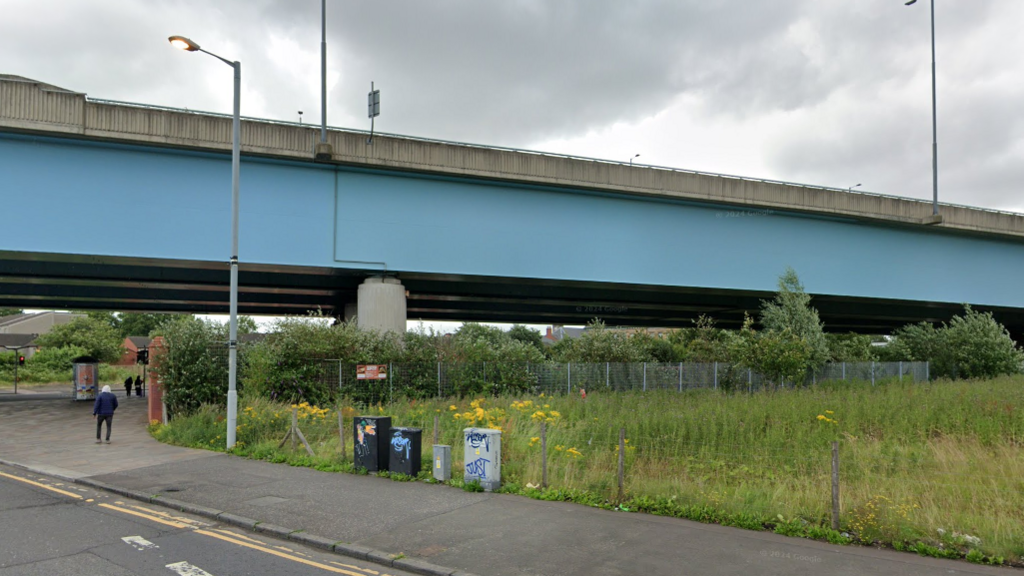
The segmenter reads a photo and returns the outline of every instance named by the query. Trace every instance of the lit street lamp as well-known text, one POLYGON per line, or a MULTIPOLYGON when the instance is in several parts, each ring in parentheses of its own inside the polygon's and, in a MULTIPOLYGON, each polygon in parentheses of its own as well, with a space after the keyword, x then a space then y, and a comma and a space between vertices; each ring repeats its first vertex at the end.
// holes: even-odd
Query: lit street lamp
POLYGON ((237 399, 236 383, 237 375, 237 318, 238 296, 238 239, 239 193, 240 137, 240 86, 241 64, 237 61, 230 61, 217 55, 202 49, 198 44, 183 36, 172 36, 168 39, 174 47, 191 52, 200 51, 212 56, 232 67, 234 71, 234 97, 232 151, 232 245, 230 261, 230 297, 229 312, 230 316, 229 331, 229 369, 228 382, 226 447, 230 450, 236 443, 237 399))
MULTIPOLYGON (((936 95, 936 74, 935 51, 935 17, 934 0, 931 0, 931 49, 932 61, 931 65, 932 85, 932 113, 933 137, 933 215, 939 215, 938 202, 937 160, 937 128, 936 95)), ((907 6, 913 5, 918 0, 910 0, 904 3, 907 6)))

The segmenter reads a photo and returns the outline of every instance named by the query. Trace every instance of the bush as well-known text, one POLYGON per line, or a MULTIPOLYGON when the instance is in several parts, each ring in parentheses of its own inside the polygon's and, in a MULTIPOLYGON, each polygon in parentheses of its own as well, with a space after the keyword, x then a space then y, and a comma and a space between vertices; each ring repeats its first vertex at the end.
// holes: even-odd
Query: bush
POLYGON ((882 351, 882 359, 890 361, 903 360, 932 361, 931 373, 933 377, 964 378, 981 378, 1020 373, 1024 362, 1024 354, 1016 345, 1005 328, 997 322, 990 312, 980 313, 966 305, 963 316, 954 316, 949 323, 937 328, 927 323, 909 325, 896 331, 889 344, 882 351))
POLYGON ((89 351, 80 346, 74 345, 67 346, 56 348, 51 347, 42 349, 34 355, 27 363, 47 370, 59 372, 66 372, 72 369, 73 361, 77 358, 88 355, 89 351))
POLYGON ((187 316, 161 328, 166 350, 152 367, 161 380, 164 391, 164 399, 171 414, 189 414, 205 404, 224 405, 226 401, 228 373, 227 328, 219 323, 187 316))

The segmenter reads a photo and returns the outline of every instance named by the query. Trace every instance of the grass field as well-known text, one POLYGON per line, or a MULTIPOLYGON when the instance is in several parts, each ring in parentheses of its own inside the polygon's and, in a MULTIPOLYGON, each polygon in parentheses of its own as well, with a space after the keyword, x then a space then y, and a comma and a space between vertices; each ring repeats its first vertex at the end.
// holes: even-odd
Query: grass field
MULTIPOLYGON (((454 399, 343 409, 347 436, 353 415, 390 415, 394 425, 423 428, 426 462, 437 416, 440 442, 453 445, 453 478, 461 478, 463 427, 494 427, 502 430, 502 475, 508 489, 533 495, 686 517, 840 541, 846 537, 820 528, 830 524, 831 441, 840 443, 841 530, 862 543, 878 542, 931 555, 1020 563, 1024 552, 1024 377, 1010 377, 982 382, 887 383, 838 383, 806 389, 731 395, 713 391, 626 393, 590 393, 586 399, 574 396, 454 399), (626 429, 625 494, 620 498, 617 485, 618 439, 621 428, 626 429), (541 422, 547 423, 548 491, 533 490, 541 481, 541 422)), ((341 461, 336 410, 300 405, 300 427, 318 454, 316 459, 276 450, 288 427, 292 407, 260 400, 242 400, 236 454, 335 470, 352 468, 341 461)), ((154 428, 154 436, 167 442, 216 449, 223 446, 223 413, 209 407, 193 416, 154 428)))

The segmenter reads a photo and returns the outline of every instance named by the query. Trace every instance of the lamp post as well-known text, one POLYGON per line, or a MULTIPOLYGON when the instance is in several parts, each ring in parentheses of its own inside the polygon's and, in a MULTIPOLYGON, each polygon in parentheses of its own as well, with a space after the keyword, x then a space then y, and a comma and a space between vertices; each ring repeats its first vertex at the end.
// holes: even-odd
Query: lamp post
POLYGON ((633 164, 633 160, 641 155, 639 153, 635 155, 629 159, 629 165, 632 166, 633 164))
POLYGON ((199 51, 212 56, 232 67, 234 71, 234 96, 232 150, 232 243, 230 265, 229 342, 229 370, 228 381, 226 447, 230 449, 236 444, 237 399, 236 383, 237 377, 237 326, 238 290, 238 243, 240 143, 240 86, 241 64, 237 61, 230 61, 217 55, 202 49, 198 44, 183 36, 172 36, 168 39, 174 47, 192 52, 199 51))
POLYGON ((326 90, 326 58, 327 54, 326 49, 326 0, 322 0, 321 4, 322 12, 322 30, 321 53, 321 102, 322 112, 321 135, 320 143, 326 143, 326 117, 327 113, 326 90))
MULTIPOLYGON (((935 35, 935 17, 934 0, 931 0, 931 50, 932 60, 931 65, 932 87, 932 113, 933 143, 932 147, 933 155, 933 215, 939 215, 938 202, 937 155, 937 119, 936 88, 935 35)), ((915 4, 918 0, 910 0, 904 3, 908 6, 915 4)))
POLYGON ((859 183, 848 188, 848 192, 852 192, 853 188, 856 188, 861 186, 863 184, 859 183))

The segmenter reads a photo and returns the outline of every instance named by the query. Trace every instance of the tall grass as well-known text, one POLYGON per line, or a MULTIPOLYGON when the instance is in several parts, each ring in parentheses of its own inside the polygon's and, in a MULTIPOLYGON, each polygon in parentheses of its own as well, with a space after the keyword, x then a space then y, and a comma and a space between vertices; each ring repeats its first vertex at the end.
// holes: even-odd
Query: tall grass
MULTIPOLYGON (((1024 377, 1009 377, 992 380, 924 383, 832 383, 806 389, 731 395, 705 389, 685 392, 593 393, 585 399, 576 396, 528 397, 417 401, 344 409, 349 444, 352 415, 392 415, 393 425, 423 428, 424 444, 431 443, 436 415, 440 443, 453 445, 453 476, 462 477, 462 430, 468 426, 501 428, 503 481, 521 486, 541 484, 540 422, 547 422, 548 484, 556 488, 581 491, 616 502, 619 428, 626 429, 625 497, 658 499, 764 520, 800 518, 813 524, 828 525, 830 510, 831 441, 840 441, 841 527, 866 542, 931 542, 952 547, 981 539, 970 548, 1020 561, 1024 549, 1024 377)), ((243 405, 239 421, 240 452, 261 457, 272 455, 289 426, 291 408, 256 399, 243 405)), ((305 408, 299 424, 321 459, 337 461, 339 454, 337 412, 305 408)), ((223 434, 223 418, 207 410, 157 431, 164 439, 189 445, 210 447, 216 433, 223 434)))

